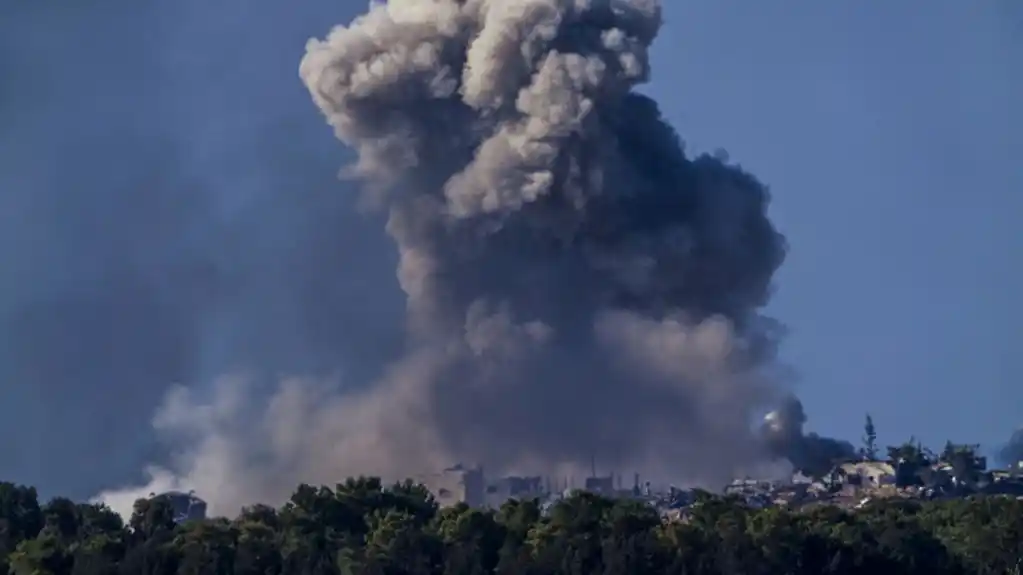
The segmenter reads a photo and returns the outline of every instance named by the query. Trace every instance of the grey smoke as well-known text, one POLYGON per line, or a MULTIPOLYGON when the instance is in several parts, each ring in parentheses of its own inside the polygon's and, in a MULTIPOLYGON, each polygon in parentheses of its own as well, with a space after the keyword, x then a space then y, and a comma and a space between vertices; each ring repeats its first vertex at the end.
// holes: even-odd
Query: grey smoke
MULTIPOLYGON (((585 463, 591 454, 615 469, 638 467, 663 477, 720 478, 755 458, 756 446, 750 416, 774 396, 770 380, 759 368, 771 359, 774 329, 759 312, 769 297, 772 275, 784 258, 785 242, 766 217, 768 192, 753 176, 711 157, 687 158, 676 134, 662 119, 654 101, 633 91, 648 79, 648 49, 661 23, 657 2, 474 1, 429 3, 397 1, 375 6, 350 26, 335 28, 324 41, 311 41, 299 73, 338 138, 359 155, 349 175, 367 185, 370 204, 384 208, 400 260, 397 276, 406 295, 414 359, 429 358, 430 369, 405 370, 371 395, 380 409, 370 426, 350 430, 380 446, 368 470, 388 474, 406 473, 451 460, 478 462, 495 471, 548 469, 585 463)), ((366 459, 341 449, 338 459, 366 459)))
POLYGON ((1012 435, 1009 440, 1000 450, 998 454, 998 460, 1005 465, 1012 466, 1023 462, 1023 428, 1018 428, 1012 435))
POLYGON ((780 403, 778 408, 767 415, 761 427, 761 432, 766 444, 775 457, 789 461, 795 469, 811 476, 820 477, 832 470, 836 464, 852 460, 857 457, 856 450, 852 444, 846 441, 822 436, 812 432, 808 433, 804 430, 807 419, 802 403, 795 396, 790 396, 780 403))
MULTIPOLYGON (((754 420, 782 396, 774 361, 780 326, 761 312, 771 293, 773 275, 785 257, 785 241, 767 218, 768 191, 754 176, 714 156, 687 156, 677 134, 663 119, 655 102, 634 90, 649 78, 648 50, 662 22, 656 1, 477 0, 392 0, 307 46, 299 75, 340 141, 357 155, 345 177, 363 190, 362 204, 382 215, 398 255, 397 281, 406 298, 405 349, 370 383, 342 372, 338 377, 284 377, 269 402, 251 392, 266 380, 262 374, 224 376, 209 399, 183 388, 172 393, 153 423, 181 449, 170 465, 151 468, 151 484, 100 495, 120 509, 152 489, 195 488, 222 514, 254 501, 280 501, 300 481, 329 484, 353 473, 399 478, 457 463, 482 463, 489 472, 584 474, 594 456, 602 469, 642 471, 646 477, 714 486, 773 459, 754 420)), ((333 290, 329 275, 320 279, 320 295, 333 290)))

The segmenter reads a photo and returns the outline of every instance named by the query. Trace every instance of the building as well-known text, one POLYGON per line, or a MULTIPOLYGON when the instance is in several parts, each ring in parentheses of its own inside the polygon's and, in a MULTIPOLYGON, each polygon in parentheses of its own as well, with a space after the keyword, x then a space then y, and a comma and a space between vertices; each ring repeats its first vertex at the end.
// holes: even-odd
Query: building
POLYGON ((510 476, 496 480, 487 485, 486 489, 485 502, 487 506, 497 508, 510 499, 526 499, 544 496, 549 491, 545 488, 543 478, 539 476, 526 477, 510 476))
POLYGON ((484 478, 482 468, 478 466, 469 469, 460 464, 437 473, 425 474, 416 478, 417 481, 430 491, 440 506, 448 506, 464 503, 473 507, 483 507, 486 503, 484 478))
POLYGON ((838 469, 844 478, 844 483, 850 486, 868 488, 875 488, 887 485, 896 485, 896 470, 890 463, 879 461, 859 461, 842 464, 838 469))
POLYGON ((752 493, 769 492, 777 487, 775 483, 771 481, 751 478, 734 479, 730 484, 724 487, 724 495, 744 495, 752 493))
POLYGON ((592 476, 585 479, 585 490, 591 492, 609 496, 615 494, 614 475, 608 475, 610 476, 602 477, 592 476))

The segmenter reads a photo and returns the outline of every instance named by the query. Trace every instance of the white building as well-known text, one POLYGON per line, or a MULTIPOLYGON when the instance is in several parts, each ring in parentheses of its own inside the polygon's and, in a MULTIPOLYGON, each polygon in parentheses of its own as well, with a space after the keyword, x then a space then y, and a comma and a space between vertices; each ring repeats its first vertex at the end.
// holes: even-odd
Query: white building
POLYGON ((896 481, 896 472, 893 466, 887 462, 877 461, 859 461, 842 464, 839 469, 845 477, 845 484, 862 487, 880 487, 886 485, 894 485, 896 481))
POLYGON ((457 465, 437 473, 421 475, 415 479, 430 491, 440 506, 448 506, 464 503, 473 507, 483 507, 486 503, 483 471, 481 467, 468 468, 461 465, 457 465))

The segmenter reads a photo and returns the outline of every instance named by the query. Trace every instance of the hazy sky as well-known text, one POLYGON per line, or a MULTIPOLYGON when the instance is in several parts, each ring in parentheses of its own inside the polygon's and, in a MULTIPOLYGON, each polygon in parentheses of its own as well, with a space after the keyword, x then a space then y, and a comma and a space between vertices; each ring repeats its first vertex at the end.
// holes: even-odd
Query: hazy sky
MULTIPOLYGON (((1023 111, 1023 6, 1014 0, 863 2, 670 0, 655 56, 652 92, 685 139, 699 151, 721 147, 773 188, 773 215, 792 245, 770 310, 793 329, 782 354, 802 376, 798 386, 814 430, 856 439, 866 411, 873 412, 883 441, 894 442, 914 434, 932 444, 949 437, 997 445, 1023 420, 1023 369, 1011 350, 1023 337, 1023 311, 1012 295, 1023 292, 1023 236, 1015 226, 1023 217, 1023 111)), ((321 232, 310 218, 325 208, 340 209, 330 182, 344 159, 296 74, 305 41, 364 9, 365 2, 319 0, 262 2, 187 0, 167 3, 99 0, 88 7, 13 0, 0 20, 0 434, 21 438, 0 448, 0 474, 60 490, 77 489, 79 478, 55 478, 44 460, 55 445, 81 445, 82 465, 95 465, 106 435, 141 431, 131 451, 103 454, 115 475, 124 475, 153 449, 141 438, 166 382, 133 385, 156 363, 170 373, 213 375, 255 355, 274 368, 295 369, 317 363, 254 335, 233 337, 234 355, 205 340, 156 353, 138 343, 140 330, 180 344, 176 314, 141 305, 102 322, 102 309, 119 309, 100 293, 128 259, 132 270, 169 267, 211 230, 228 228, 282 250, 280 277, 293 271, 288 231, 321 232), (260 208, 293 193, 297 204, 255 234, 260 208), (65 334, 63 352, 35 357, 32 340, 65 334), (200 223, 180 215, 197 202, 207 207, 200 223), (36 382, 53 374, 68 384, 46 388, 36 382), (141 201, 128 189, 160 189, 141 201), (128 352, 136 359, 110 368, 128 352)), ((380 228, 351 214, 322 241, 338 245, 339 292, 369 302, 358 314, 321 320, 292 310, 306 300, 331 297, 317 280, 308 291, 280 296, 269 282, 251 307, 232 301, 253 332, 302 317, 303 348, 344 342, 339 357, 362 357, 377 342, 343 337, 345 328, 361 333, 385 311, 401 313, 390 256, 386 255, 380 228), (283 300, 288 310, 266 309, 283 300)), ((185 270, 196 302, 206 302, 200 268, 185 270)), ((237 260, 261 246, 245 245, 208 257, 237 260)), ((143 282, 140 293, 159 301, 163 292, 143 282)), ((231 264, 243 282, 248 268, 231 264)))

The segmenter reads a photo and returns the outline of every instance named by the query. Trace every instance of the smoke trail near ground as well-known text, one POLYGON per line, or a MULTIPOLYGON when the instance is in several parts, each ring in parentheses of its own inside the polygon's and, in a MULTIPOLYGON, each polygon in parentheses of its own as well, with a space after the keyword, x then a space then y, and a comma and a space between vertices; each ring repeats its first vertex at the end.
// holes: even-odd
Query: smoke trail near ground
MULTIPOLYGON (((378 382, 346 390, 336 381, 286 380, 268 405, 253 399, 251 380, 228 378, 210 405, 176 391, 155 421, 158 428, 185 448, 170 471, 154 469, 154 487, 199 490, 217 512, 230 513, 246 502, 280 500, 299 481, 329 483, 358 472, 399 478, 459 462, 483 464, 489 472, 565 473, 587 469, 592 455, 605 468, 642 471, 647 477, 716 485, 773 457, 751 422, 780 396, 773 367, 779 325, 759 312, 770 296, 772 276, 785 257, 785 242, 766 216, 768 192, 751 174, 711 156, 689 157, 652 100, 633 90, 649 79, 648 50, 661 25, 658 1, 542 0, 393 0, 308 45, 299 75, 339 139, 358 154, 347 174, 365 187, 364 201, 387 215, 387 231, 399 251, 398 281, 407 298, 407 350, 378 382)), ((145 489, 101 495, 110 502, 125 502, 145 489)))
POLYGON ((789 461, 795 469, 811 476, 819 477, 828 472, 837 464, 855 459, 857 455, 854 446, 847 441, 821 436, 815 433, 806 433, 804 429, 807 418, 801 402, 796 397, 790 396, 783 401, 779 407, 766 416, 760 431, 769 449, 776 457, 789 461))
POLYGON ((1013 433, 1009 440, 1000 450, 998 454, 998 459, 1002 464, 1012 466, 1019 464, 1023 464, 1023 428, 1019 428, 1013 433))

